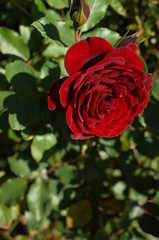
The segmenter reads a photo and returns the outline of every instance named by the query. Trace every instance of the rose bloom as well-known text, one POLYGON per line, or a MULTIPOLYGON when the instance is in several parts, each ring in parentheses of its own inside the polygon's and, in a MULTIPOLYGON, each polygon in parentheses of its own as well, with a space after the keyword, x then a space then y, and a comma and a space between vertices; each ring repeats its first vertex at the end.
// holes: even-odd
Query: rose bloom
POLYGON ((119 44, 118 48, 114 49, 112 45, 105 40, 99 37, 92 37, 82 40, 73 45, 67 52, 65 58, 65 66, 69 76, 58 80, 52 87, 49 93, 48 100, 48 106, 50 110, 66 111, 66 121, 69 126, 72 139, 88 139, 94 137, 105 137, 109 138, 117 136, 123 132, 127 127, 127 126, 133 122, 135 115, 140 114, 146 106, 148 101, 148 94, 152 87, 152 75, 149 73, 144 73, 142 61, 137 55, 136 50, 136 44, 132 43, 119 44))

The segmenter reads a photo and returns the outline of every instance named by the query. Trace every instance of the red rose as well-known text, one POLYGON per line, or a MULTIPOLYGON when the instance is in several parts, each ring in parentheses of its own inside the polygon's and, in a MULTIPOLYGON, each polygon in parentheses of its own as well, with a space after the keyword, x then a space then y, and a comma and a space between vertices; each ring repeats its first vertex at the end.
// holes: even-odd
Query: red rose
POLYGON ((65 58, 65 66, 69 75, 57 81, 52 87, 49 93, 48 100, 48 106, 50 110, 66 111, 66 120, 71 132, 71 137, 74 139, 87 139, 95 136, 108 138, 117 136, 125 130, 127 126, 133 122, 135 116, 143 111, 147 104, 148 100, 148 94, 152 87, 152 75, 143 71, 143 64, 136 52, 136 45, 131 43, 114 49, 110 43, 103 39, 98 37, 92 37, 80 41, 71 47, 68 51, 65 58))

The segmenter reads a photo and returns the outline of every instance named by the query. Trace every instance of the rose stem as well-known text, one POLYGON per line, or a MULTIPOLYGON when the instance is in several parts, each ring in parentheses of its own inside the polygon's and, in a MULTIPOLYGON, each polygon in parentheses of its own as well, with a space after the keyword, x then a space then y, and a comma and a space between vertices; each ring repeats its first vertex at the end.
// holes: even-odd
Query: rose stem
POLYGON ((77 29, 75 33, 75 39, 77 43, 79 40, 79 31, 77 29))

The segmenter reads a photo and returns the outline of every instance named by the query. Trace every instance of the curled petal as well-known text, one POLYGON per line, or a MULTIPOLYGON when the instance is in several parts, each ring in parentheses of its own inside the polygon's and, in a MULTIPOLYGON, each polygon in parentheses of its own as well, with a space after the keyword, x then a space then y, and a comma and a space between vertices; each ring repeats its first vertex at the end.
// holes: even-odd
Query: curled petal
POLYGON ((74 83, 77 81, 78 77, 80 77, 80 72, 78 72, 69 77, 65 79, 65 80, 61 86, 60 91, 59 89, 60 101, 61 103, 64 108, 68 105, 71 100, 71 99, 73 96, 73 91, 72 91, 74 83))
POLYGON ((84 40, 82 40, 77 43, 70 48, 67 52, 65 58, 65 66, 67 71, 69 75, 74 73, 78 71, 84 64, 88 62, 94 58, 99 56, 103 54, 106 54, 112 50, 113 50, 113 46, 104 39, 99 37, 91 37, 84 40))
POLYGON ((136 54, 137 49, 136 44, 129 44, 127 47, 134 51, 136 54))
POLYGON ((55 109, 59 111, 64 111, 65 109, 62 105, 60 99, 59 91, 60 91, 61 86, 67 78, 68 77, 65 77, 55 82, 51 88, 49 92, 48 99, 48 106, 49 110, 55 110, 55 109))
POLYGON ((152 88, 153 86, 152 74, 148 73, 144 75, 146 75, 146 77, 145 86, 147 91, 149 92, 152 88))
POLYGON ((123 57, 125 59, 125 63, 128 64, 132 64, 137 66, 141 69, 143 69, 143 65, 142 62, 135 52, 128 47, 128 46, 126 47, 122 47, 115 49, 112 51, 107 55, 107 59, 114 57, 116 58, 119 57, 123 57))

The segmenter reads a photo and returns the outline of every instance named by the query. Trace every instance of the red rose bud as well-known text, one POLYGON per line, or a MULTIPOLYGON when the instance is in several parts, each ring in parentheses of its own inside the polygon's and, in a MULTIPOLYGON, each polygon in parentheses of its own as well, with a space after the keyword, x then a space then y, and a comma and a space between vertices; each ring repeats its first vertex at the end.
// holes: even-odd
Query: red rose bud
POLYGON ((49 93, 48 100, 48 106, 50 110, 65 111, 67 124, 69 125, 71 136, 74 139, 87 139, 95 137, 105 137, 110 138, 120 135, 133 121, 135 116, 141 113, 147 105, 149 94, 153 84, 152 75, 144 72, 142 62, 136 51, 135 39, 128 41, 122 43, 125 45, 114 49, 112 45, 104 39, 99 37, 91 37, 84 40, 82 40, 73 45, 67 52, 65 58, 65 66, 69 76, 61 79, 54 83, 49 93))
MULTIPOLYGON (((87 20, 90 14, 90 9, 89 4, 88 2, 87 4, 85 0, 73 0, 72 2, 71 0, 70 9, 70 16, 73 22, 74 22, 74 26, 76 29, 83 25, 87 20)), ((89 2, 89 0, 87 1, 89 2)))

